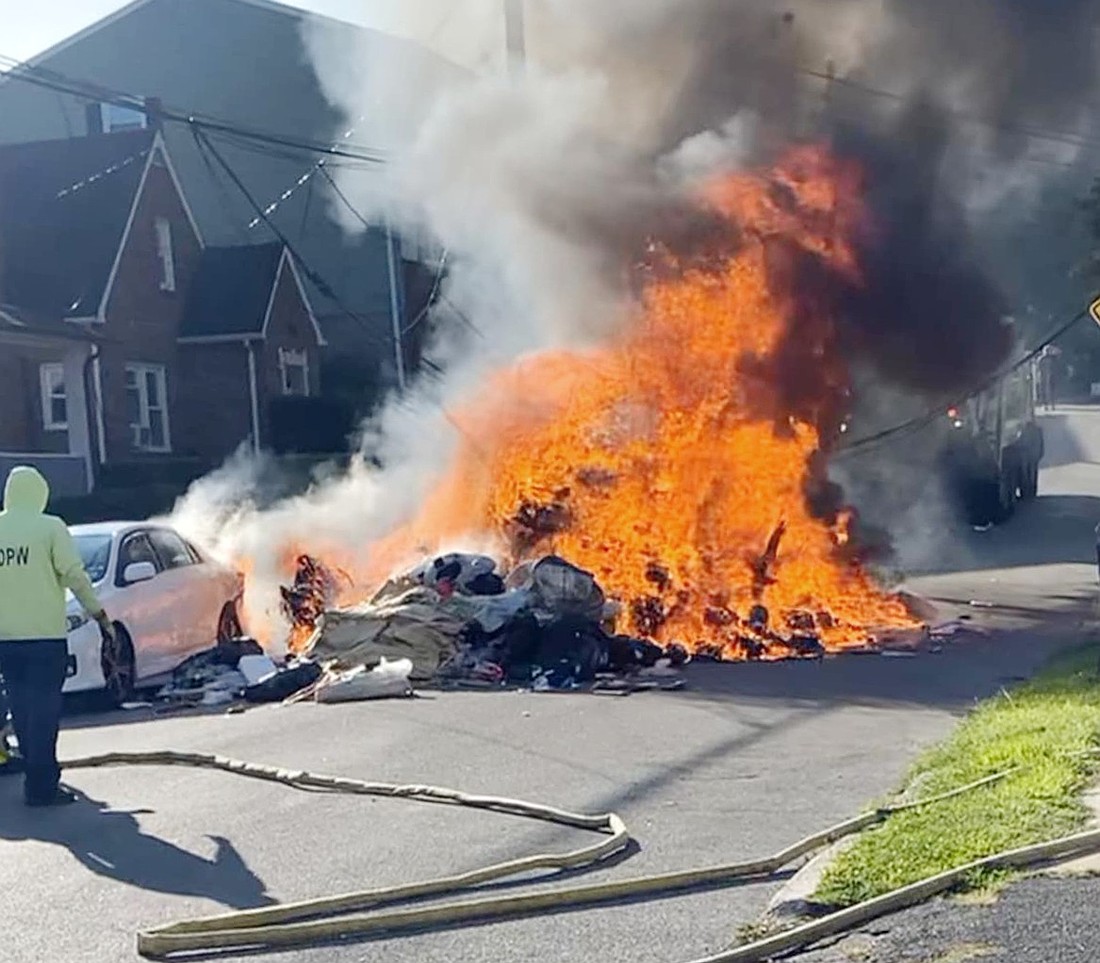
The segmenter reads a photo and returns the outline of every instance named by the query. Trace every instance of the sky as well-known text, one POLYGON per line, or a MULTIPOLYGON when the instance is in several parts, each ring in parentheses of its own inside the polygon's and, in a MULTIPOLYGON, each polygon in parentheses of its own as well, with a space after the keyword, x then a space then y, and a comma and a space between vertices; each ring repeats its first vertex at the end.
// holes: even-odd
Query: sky
MULTIPOLYGON (((22 60, 30 58, 87 26, 127 5, 127 0, 0 0, 0 55, 22 60)), ((286 4, 382 30, 392 29, 397 20, 397 10, 403 0, 280 0, 286 4)))

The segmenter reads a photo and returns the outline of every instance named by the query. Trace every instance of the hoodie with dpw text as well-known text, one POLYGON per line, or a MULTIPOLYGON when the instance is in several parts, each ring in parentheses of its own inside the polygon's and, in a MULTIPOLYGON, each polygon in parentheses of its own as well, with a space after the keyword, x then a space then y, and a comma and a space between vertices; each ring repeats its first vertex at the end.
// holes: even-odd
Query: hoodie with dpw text
POLYGON ((3 509, 0 513, 0 642, 63 639, 67 636, 66 600, 65 589, 71 590, 87 612, 93 616, 102 611, 71 535, 62 519, 44 513, 49 497, 49 487, 44 477, 33 467, 21 466, 10 471, 5 487, 3 509))

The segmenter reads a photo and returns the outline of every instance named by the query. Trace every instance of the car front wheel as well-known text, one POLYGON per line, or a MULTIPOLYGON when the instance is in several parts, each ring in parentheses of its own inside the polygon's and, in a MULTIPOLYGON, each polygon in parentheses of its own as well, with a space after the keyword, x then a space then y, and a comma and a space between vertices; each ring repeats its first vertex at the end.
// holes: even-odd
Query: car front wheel
POLYGON ((135 657, 132 641, 125 628, 116 623, 115 628, 115 636, 113 640, 103 639, 101 651, 101 665, 105 682, 105 699, 109 707, 117 708, 134 698, 136 678, 135 657))

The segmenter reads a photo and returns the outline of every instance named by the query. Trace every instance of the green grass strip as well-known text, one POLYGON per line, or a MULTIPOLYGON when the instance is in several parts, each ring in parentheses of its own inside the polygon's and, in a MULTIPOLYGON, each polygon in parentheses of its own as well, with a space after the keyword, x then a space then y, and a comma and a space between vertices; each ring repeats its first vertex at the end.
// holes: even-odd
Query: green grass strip
MULTIPOLYGON (((1082 828, 1090 815, 1079 797, 1097 772, 1100 757, 1088 753, 1100 745, 1100 679, 1096 673, 1100 649, 1091 645, 1058 658, 1032 681, 983 703, 963 721, 952 736, 918 760, 906 779, 903 800, 932 796, 1000 771, 1021 767, 1020 771, 993 785, 932 806, 905 811, 860 836, 826 871, 814 900, 845 907, 995 853, 1056 838, 1082 828)), ((992 885, 998 877, 985 873, 967 881, 970 888, 992 885)))

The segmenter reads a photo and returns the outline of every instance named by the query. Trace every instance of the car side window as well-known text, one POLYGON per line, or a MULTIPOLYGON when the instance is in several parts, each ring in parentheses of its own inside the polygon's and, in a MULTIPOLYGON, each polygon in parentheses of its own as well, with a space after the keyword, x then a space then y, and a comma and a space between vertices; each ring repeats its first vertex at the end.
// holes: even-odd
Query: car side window
POLYGON ((155 529, 150 531, 150 538, 158 556, 166 570, 188 567, 195 564, 194 558, 183 540, 173 532, 162 529, 155 529))
POLYGON ((151 563, 158 571, 162 568, 147 535, 143 533, 136 533, 125 538, 119 549, 118 564, 116 584, 122 586, 126 584, 122 575, 130 564, 145 562, 151 563))

